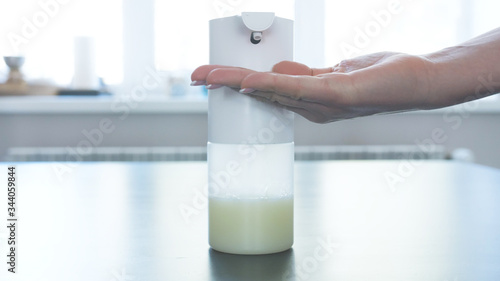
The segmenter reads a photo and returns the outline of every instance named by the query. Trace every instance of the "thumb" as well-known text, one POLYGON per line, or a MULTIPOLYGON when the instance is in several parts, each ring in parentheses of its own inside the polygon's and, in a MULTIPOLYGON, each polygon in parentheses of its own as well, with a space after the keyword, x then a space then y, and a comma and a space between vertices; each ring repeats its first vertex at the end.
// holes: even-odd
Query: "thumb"
POLYGON ((289 75, 305 75, 314 76, 318 75, 332 72, 332 67, 324 68, 311 68, 304 64, 296 62, 288 61, 283 61, 273 65, 272 72, 289 75))
POLYGON ((274 65, 272 69, 272 72, 283 74, 292 75, 311 75, 312 71, 309 67, 303 64, 295 62, 289 61, 283 61, 274 65))

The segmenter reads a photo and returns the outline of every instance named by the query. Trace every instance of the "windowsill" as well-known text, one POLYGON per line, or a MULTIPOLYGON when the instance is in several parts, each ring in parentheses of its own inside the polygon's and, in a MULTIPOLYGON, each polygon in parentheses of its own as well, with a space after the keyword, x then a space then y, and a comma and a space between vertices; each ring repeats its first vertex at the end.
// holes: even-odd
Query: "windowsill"
MULTIPOLYGON (((9 114, 93 114, 97 113, 106 114, 121 114, 125 108, 132 114, 177 114, 181 113, 190 114, 206 114, 208 109, 207 99, 203 97, 186 97, 172 98, 161 96, 150 97, 144 100, 119 98, 111 96, 87 96, 83 97, 69 96, 25 96, 21 97, 0 97, 0 115, 9 114)), ((466 104, 454 106, 457 112, 461 112, 473 114, 500 114, 500 100, 476 102, 470 105, 466 104)), ((403 114, 442 114, 450 109, 442 109, 408 112, 403 114)))
POLYGON ((159 96, 147 98, 148 99, 119 98, 111 96, 87 96, 83 97, 71 96, 25 96, 21 97, 0 97, 0 114, 93 114, 97 113, 110 114, 121 114, 125 108, 131 113, 146 114, 184 113, 189 114, 206 113, 208 108, 206 98, 201 97, 185 98, 171 98, 159 96))

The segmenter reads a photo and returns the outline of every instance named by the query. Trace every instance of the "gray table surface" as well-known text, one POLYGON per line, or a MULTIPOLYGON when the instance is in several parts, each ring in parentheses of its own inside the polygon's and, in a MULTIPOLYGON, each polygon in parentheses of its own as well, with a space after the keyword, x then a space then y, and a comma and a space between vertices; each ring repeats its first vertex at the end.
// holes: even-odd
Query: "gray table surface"
MULTIPOLYGON (((18 178, 18 245, 16 274, 9 273, 5 262, 0 267, 0 280, 44 281, 77 280, 129 281, 164 280, 303 280, 466 281, 500 280, 500 170, 472 164, 441 161, 412 162, 397 161, 339 161, 335 162, 297 162, 295 166, 295 241, 292 249, 278 254, 255 256, 242 256, 220 253, 209 248, 207 234, 206 162, 151 163, 16 163, 18 178)), ((4 162, 0 167, 0 198, 1 214, 7 214, 7 166, 4 162)), ((3 226, 0 230, 0 252, 6 261, 7 249, 7 228, 3 226)))

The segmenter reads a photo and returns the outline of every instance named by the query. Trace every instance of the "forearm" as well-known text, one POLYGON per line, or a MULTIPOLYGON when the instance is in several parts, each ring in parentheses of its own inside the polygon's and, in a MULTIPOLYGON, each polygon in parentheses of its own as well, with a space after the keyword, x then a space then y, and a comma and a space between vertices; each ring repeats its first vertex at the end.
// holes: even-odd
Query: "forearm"
POLYGON ((429 92, 428 96, 437 107, 446 106, 464 102, 480 98, 500 92, 500 27, 494 30, 475 38, 456 46, 444 49, 440 51, 422 56, 430 61, 429 80, 429 92))

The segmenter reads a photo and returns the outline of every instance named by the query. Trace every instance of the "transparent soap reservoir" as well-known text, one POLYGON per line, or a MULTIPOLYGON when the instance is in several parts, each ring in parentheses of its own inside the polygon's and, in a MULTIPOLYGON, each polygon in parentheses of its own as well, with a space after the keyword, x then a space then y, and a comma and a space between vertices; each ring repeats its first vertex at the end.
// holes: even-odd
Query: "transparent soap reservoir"
MULTIPOLYGON (((294 134, 293 113, 273 104, 260 101, 243 94, 238 93, 238 89, 223 87, 209 91, 208 171, 209 175, 209 242, 212 248, 219 251, 236 254, 265 254, 279 252, 289 249, 293 243, 293 192, 294 134)), ((260 71, 269 71, 275 63, 285 60, 292 60, 293 48, 293 21, 276 17, 272 13, 243 13, 242 16, 223 18, 210 21, 210 64, 244 67, 260 71)))

